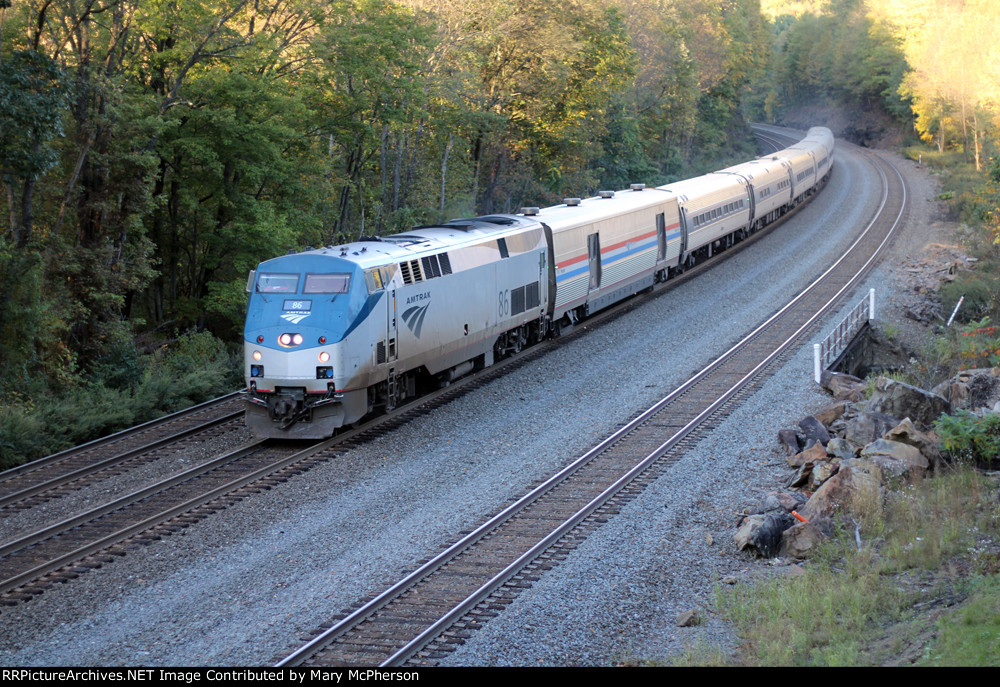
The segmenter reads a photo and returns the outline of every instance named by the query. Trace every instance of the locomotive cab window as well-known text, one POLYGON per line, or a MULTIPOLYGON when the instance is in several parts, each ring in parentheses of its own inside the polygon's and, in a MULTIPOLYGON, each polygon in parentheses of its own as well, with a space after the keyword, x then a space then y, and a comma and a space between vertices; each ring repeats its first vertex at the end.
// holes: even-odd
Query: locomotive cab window
POLYGON ((305 283, 303 293, 310 294, 339 294, 348 292, 350 284, 350 274, 332 273, 334 274, 306 274, 305 283))
POLYGON ((378 267, 369 269, 365 271, 365 276, 369 294, 373 294, 386 288, 395 274, 397 267, 396 265, 378 267))
POLYGON ((257 293, 296 293, 298 289, 299 274, 277 273, 262 273, 258 276, 256 289, 257 293))

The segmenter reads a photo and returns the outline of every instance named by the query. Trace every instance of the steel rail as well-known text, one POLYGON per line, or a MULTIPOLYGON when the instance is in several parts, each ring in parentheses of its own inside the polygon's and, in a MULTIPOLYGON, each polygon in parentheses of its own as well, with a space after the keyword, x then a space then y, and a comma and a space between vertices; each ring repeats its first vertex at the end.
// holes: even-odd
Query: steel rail
POLYGON ((244 411, 240 410, 183 431, 179 433, 107 458, 97 462, 8 494, 0 496, 0 509, 7 507, 14 503, 81 479, 146 453, 153 452, 171 444, 179 442, 213 428, 241 418, 244 411))
POLYGON ((137 435, 141 433, 225 403, 240 395, 243 391, 236 391, 179 411, 146 422, 88 442, 0 472, 0 483, 14 477, 29 473, 38 469, 81 453, 137 435))
MULTIPOLYGON (((306 459, 327 448, 334 440, 329 440, 292 454, 271 464, 235 479, 104 537, 1 582, 0 593, 5 593, 39 577, 124 540, 131 536, 160 524, 237 489, 246 486, 294 463, 306 459)), ((263 441, 232 451, 208 463, 196 467, 156 484, 128 495, 110 503, 43 529, 0 547, 0 559, 45 540, 59 535, 85 523, 94 521, 112 512, 129 507, 155 494, 244 458, 259 450, 263 441)))

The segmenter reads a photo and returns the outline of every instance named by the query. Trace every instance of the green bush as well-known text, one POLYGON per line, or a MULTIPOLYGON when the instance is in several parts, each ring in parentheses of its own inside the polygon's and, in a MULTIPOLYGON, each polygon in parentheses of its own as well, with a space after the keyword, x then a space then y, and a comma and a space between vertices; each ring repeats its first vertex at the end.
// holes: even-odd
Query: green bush
POLYGON ((185 334, 152 354, 139 357, 134 345, 126 339, 117 340, 118 349, 109 351, 98 370, 87 383, 62 388, 60 395, 52 396, 43 384, 37 384, 20 394, 8 394, 0 405, 0 469, 6 469, 161 416, 233 391, 241 386, 242 359, 234 350, 231 354, 223 343, 207 332, 185 334), (126 368, 116 374, 113 368, 115 359, 126 368))
POLYGON ((960 327, 942 328, 942 332, 923 347, 918 362, 909 367, 908 372, 916 386, 928 389, 951 377, 960 370, 1000 366, 1000 326, 991 326, 989 316, 980 320, 971 322, 960 327))
POLYGON ((131 328, 126 322, 114 322, 107 326, 102 336, 101 354, 90 367, 90 380, 115 389, 124 390, 133 387, 141 381, 145 365, 140 351, 135 342, 131 328))
POLYGON ((1000 415, 990 413, 980 416, 961 410, 955 415, 944 415, 935 424, 935 428, 941 438, 942 446, 954 459, 968 461, 980 467, 992 468, 1000 465, 1000 415))
POLYGON ((48 450, 48 439, 42 419, 33 413, 31 407, 22 402, 5 402, 0 407, 0 470, 9 469, 29 459, 45 455, 48 450))
MULTIPOLYGON (((962 295, 965 298, 956 316, 956 322, 968 322, 986 317, 997 317, 1000 304, 1000 281, 994 272, 984 271, 963 272, 952 282, 944 285, 940 291, 943 312, 949 317, 962 295)), ((997 269, 998 265, 989 269, 997 269)))

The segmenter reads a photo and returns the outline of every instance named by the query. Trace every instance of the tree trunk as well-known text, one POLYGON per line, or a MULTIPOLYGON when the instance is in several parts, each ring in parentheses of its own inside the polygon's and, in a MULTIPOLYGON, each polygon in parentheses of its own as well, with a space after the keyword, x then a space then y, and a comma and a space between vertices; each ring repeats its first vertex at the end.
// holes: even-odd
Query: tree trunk
POLYGON ((393 189, 391 211, 396 212, 400 207, 402 175, 402 170, 404 151, 406 144, 406 136, 404 132, 402 136, 397 138, 397 146, 396 157, 394 165, 393 182, 393 189))
POLYGON ((980 133, 980 129, 978 123, 978 115, 974 110, 973 117, 973 130, 974 152, 975 165, 977 172, 982 172, 980 133))
POLYGON ((449 135, 443 156, 441 168, 441 188, 439 213, 441 220, 444 220, 445 208, 447 170, 448 160, 453 144, 453 132, 449 131, 449 135))
MULTIPOLYGON (((16 244, 18 249, 22 250, 26 248, 31 236, 33 228, 33 195, 35 184, 35 179, 34 176, 25 179, 22 195, 21 204, 20 232, 18 236, 16 244)), ((37 154, 37 150, 40 146, 36 144, 34 153, 37 154)))
POLYGON ((389 129, 388 125, 383 125, 381 134, 380 147, 380 166, 382 197, 382 210, 376 224, 376 233, 382 233, 385 221, 384 217, 388 212, 391 202, 389 194, 388 177, 388 145, 389 129))
POLYGON ((17 239, 17 216, 14 190, 12 185, 5 182, 4 187, 7 196, 7 200, 9 211, 9 230, 16 243, 17 239))

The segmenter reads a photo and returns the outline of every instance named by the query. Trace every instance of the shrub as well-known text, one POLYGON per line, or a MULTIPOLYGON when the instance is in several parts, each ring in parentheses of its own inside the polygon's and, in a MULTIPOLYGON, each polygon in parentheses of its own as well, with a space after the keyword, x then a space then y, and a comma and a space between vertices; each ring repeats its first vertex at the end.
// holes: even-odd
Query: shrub
POLYGON ((184 334, 171 344, 158 349, 153 355, 139 357, 130 341, 119 338, 116 349, 108 352, 99 368, 101 372, 85 383, 62 387, 58 396, 52 396, 45 384, 26 387, 20 394, 8 393, 0 407, 0 469, 5 469, 167 414, 229 392, 241 386, 241 359, 237 354, 228 352, 224 344, 207 332, 184 334), (124 366, 119 372, 115 372, 115 362, 124 366))
POLYGON ((1000 362, 1000 327, 990 326, 988 318, 984 318, 978 322, 972 322, 960 332, 957 338, 957 353, 960 363, 960 369, 971 369, 997 366, 1000 362))
POLYGON ((1000 271, 1000 263, 994 260, 986 260, 975 271, 961 272, 955 280, 941 287, 940 294, 943 311, 946 317, 950 315, 961 297, 966 297, 956 316, 956 322, 968 322, 1000 314, 1000 279, 997 275, 1000 271))
POLYGON ((990 413, 982 416, 961 410, 956 415, 942 416, 935 424, 935 428, 941 438, 942 446, 954 459, 970 461, 978 466, 990 468, 1000 465, 1000 415, 990 413))

